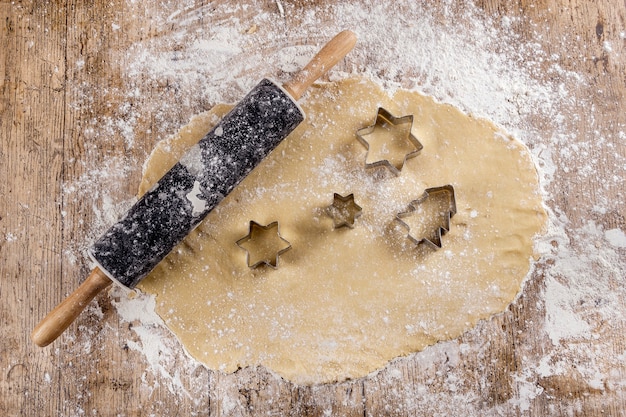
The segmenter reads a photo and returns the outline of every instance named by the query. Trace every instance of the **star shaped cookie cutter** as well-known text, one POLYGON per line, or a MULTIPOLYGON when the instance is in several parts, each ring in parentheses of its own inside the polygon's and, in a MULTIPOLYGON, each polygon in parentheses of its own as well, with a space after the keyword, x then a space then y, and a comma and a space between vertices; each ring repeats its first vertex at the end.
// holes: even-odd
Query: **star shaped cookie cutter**
POLYGON ((279 231, 278 222, 276 221, 264 226, 254 221, 250 221, 248 234, 235 243, 247 252, 246 260, 249 268, 255 268, 263 264, 267 265, 275 269, 278 267, 278 260, 280 255, 291 249, 291 244, 281 236, 279 231))
POLYGON ((441 249, 442 245, 441 236, 450 231, 450 220, 456 213, 456 202, 454 189, 452 185, 447 185, 439 187, 429 188, 425 190, 421 197, 415 200, 410 203, 407 211, 397 214, 396 218, 402 226, 408 230, 408 238, 417 244, 423 244, 435 250, 441 249), (435 214, 440 219, 436 219, 440 224, 435 226, 435 230, 431 232, 431 236, 426 237, 424 236, 416 237, 412 234, 410 225, 403 220, 408 217, 416 215, 419 206, 423 204, 433 196, 444 196, 447 206, 435 214))
POLYGON ((356 133, 357 139, 366 147, 367 151, 365 167, 370 168, 381 166, 385 166, 391 170, 395 175, 399 175, 406 161, 418 155, 423 148, 423 146, 411 132, 413 121, 413 115, 409 115, 401 117, 395 117, 390 112, 379 106, 377 113, 375 123, 367 128, 359 129, 356 133), (395 162, 387 158, 382 158, 371 163, 366 162, 370 153, 370 141, 380 140, 381 135, 386 136, 385 147, 378 153, 385 154, 394 151, 387 148, 390 146, 397 148, 393 150, 403 153, 402 159, 395 162), (372 137, 369 142, 366 138, 368 136, 372 137))
POLYGON ((354 194, 350 194, 345 197, 337 193, 334 193, 333 202, 327 209, 328 214, 333 218, 334 226, 335 229, 345 226, 350 228, 354 228, 356 218, 358 218, 362 213, 362 208, 354 202, 354 194))

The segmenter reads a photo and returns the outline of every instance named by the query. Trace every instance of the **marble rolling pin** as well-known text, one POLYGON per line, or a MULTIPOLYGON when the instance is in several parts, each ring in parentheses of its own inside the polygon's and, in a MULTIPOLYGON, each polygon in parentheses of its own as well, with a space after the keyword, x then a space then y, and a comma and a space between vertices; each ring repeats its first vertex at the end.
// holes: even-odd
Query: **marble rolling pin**
POLYGON ((35 344, 43 347, 55 340, 72 322, 96 295, 114 281, 131 289, 142 279, 179 243, 197 226, 216 205, 292 131, 304 120, 304 114, 296 102, 310 85, 339 61, 352 49, 356 41, 355 33, 344 31, 335 36, 293 79, 281 87, 265 78, 235 107, 136 203, 120 221, 112 226, 91 248, 89 254, 97 266, 83 283, 36 326, 31 335, 35 344))

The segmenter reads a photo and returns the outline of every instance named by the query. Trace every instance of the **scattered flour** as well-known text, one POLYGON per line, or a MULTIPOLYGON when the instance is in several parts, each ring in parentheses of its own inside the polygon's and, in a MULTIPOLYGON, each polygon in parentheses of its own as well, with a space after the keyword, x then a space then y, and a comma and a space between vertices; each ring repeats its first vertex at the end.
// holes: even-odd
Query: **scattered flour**
POLYGON ((200 188, 201 184, 197 181, 195 181, 193 188, 185 197, 191 202, 192 206, 192 215, 195 216, 199 215, 207 209, 207 202, 201 198, 200 198, 203 194, 200 188))
MULTIPOLYGON (((537 240, 545 288, 540 296, 545 312, 544 332, 563 357, 557 358, 549 351, 542 357, 524 357, 524 369, 514 374, 516 396, 510 402, 523 413, 530 411, 534 399, 544 393, 538 382, 571 371, 573 362, 586 386, 596 389, 625 389, 622 376, 606 366, 623 362, 626 352, 600 365, 593 358, 602 354, 583 341, 600 339, 605 322, 616 328, 625 328, 626 236, 623 225, 605 223, 604 214, 622 212, 621 202, 607 198, 622 189, 626 171, 625 157, 617 151, 601 160, 589 145, 612 147, 611 143, 625 140, 624 125, 617 139, 598 129, 594 138, 580 138, 575 126, 582 121, 569 119, 571 114, 581 117, 574 107, 588 105, 572 92, 588 85, 584 75, 562 69, 559 56, 544 50, 541 44, 522 40, 514 32, 519 18, 505 17, 495 22, 473 6, 456 7, 451 0, 432 5, 403 0, 390 7, 382 3, 368 7, 351 2, 303 8, 295 14, 293 6, 276 1, 274 8, 214 4, 198 7, 191 2, 162 16, 153 16, 157 35, 132 45, 119 60, 127 92, 122 93, 130 104, 137 97, 144 97, 146 106, 140 109, 123 103, 114 117, 92 125, 94 136, 101 133, 122 135, 128 148, 134 146, 133 135, 141 112, 149 112, 155 120, 153 134, 157 141, 175 132, 190 116, 221 102, 236 102, 263 76, 271 75, 280 81, 286 81, 332 34, 349 27, 356 31, 359 39, 357 47, 330 77, 331 81, 352 74, 368 75, 390 91, 399 88, 417 89, 473 115, 488 118, 505 128, 528 146, 537 165, 550 220, 549 231, 537 240), (573 201, 557 197, 564 185, 560 178, 567 175, 589 186, 588 197, 573 201), (603 179, 601 187, 594 186, 600 165, 614 166, 613 177, 603 179), (586 213, 581 222, 566 218, 564 205, 573 204, 580 213, 586 213), (301 33, 286 35, 283 19, 298 19, 301 33), (156 84, 165 96, 150 94, 156 84), (228 16, 221 20, 210 20, 214 15, 228 16), (239 8, 237 18, 229 8, 239 8)), ((179 376, 198 365, 188 357, 181 368, 180 346, 168 333, 154 309, 154 298, 144 295, 132 299, 114 290, 120 300, 114 304, 122 320, 132 324, 139 342, 128 342, 129 347, 142 353, 150 365, 144 377, 147 389, 162 381, 173 392, 190 395, 179 376)), ((86 226, 89 241, 105 230, 132 202, 112 202, 106 190, 126 177, 128 160, 109 159, 108 166, 92 170, 64 187, 67 197, 84 200, 96 214, 96 224, 86 226), (95 188, 95 193, 86 197, 85 188, 95 188)), ((458 392, 463 378, 452 370, 446 383, 450 392, 457 392, 448 409, 472 415, 482 410, 471 405, 476 396, 470 391, 458 392)), ((436 366, 437 360, 455 350, 457 359, 474 348, 451 340, 416 355, 422 366, 436 366)), ((429 386, 413 387, 414 391, 401 393, 420 397, 409 406, 419 410, 445 409, 449 397, 429 391, 429 386)), ((388 379, 400 378, 393 364, 386 369, 388 379)), ((614 53, 614 45, 607 41, 603 46, 605 53, 614 53)), ((592 108, 584 123, 596 124, 592 108)), ((9 241, 15 238, 9 232, 4 238, 9 241)), ((125 30, 114 23, 116 32, 125 30)), ((597 350, 608 347, 597 343, 597 350)))
POLYGON ((616 229, 611 229, 604 232, 604 236, 610 245, 616 248, 626 248, 626 233, 620 229, 614 228, 616 229))
POLYGON ((155 312, 155 296, 141 294, 131 297, 128 291, 119 287, 114 287, 111 291, 112 303, 122 318, 133 325, 132 329, 138 337, 139 342, 127 341, 128 348, 141 352, 145 355, 150 366, 141 377, 145 387, 150 391, 159 386, 160 383, 164 383, 172 394, 182 394, 194 399, 195 392, 188 392, 193 387, 186 387, 181 380, 181 375, 192 375, 197 367, 202 366, 187 360, 183 366, 172 369, 172 363, 178 363, 182 347, 170 337, 162 320, 155 312), (154 379, 155 375, 161 378, 154 379))

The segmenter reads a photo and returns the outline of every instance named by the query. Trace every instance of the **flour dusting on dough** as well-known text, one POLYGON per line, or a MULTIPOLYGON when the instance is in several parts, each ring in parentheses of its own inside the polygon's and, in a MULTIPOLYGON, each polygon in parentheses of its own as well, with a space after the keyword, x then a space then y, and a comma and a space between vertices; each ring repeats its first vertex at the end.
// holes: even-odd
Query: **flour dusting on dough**
MULTIPOLYGON (((484 121, 470 118, 458 111, 412 92, 398 91, 390 98, 372 81, 359 78, 313 87, 304 106, 308 119, 251 173, 189 237, 185 239, 185 250, 172 253, 138 287, 157 296, 157 310, 192 355, 213 369, 232 372, 241 367, 263 365, 291 381, 308 384, 361 378, 396 357, 418 351, 435 342, 456 337, 482 319, 501 311, 512 301, 528 271, 533 237, 542 231, 545 219, 534 166, 524 147, 484 121), (356 141, 355 132, 370 119, 381 104, 395 114, 414 114, 413 129, 425 148, 418 157, 409 160, 397 176, 384 167, 367 168, 364 148, 356 141), (395 216, 422 195, 425 189, 453 183, 458 206, 441 251, 420 250, 394 222, 395 216), (278 220, 293 249, 282 256, 279 269, 250 270, 235 244, 251 219, 266 224, 278 220), (355 195, 363 212, 353 230, 333 230, 330 217, 323 213, 334 193, 355 195), (482 212, 469 220, 472 210, 482 212)), ((147 165, 146 178, 157 178, 180 157, 176 154, 156 152, 147 165)), ((186 128, 195 138, 178 137, 185 142, 200 140, 205 132, 186 128)), ((397 132, 388 132, 380 140, 397 140, 397 132)), ((143 180, 140 194, 152 184, 143 180)), ((163 145, 178 147, 173 139, 163 145)))

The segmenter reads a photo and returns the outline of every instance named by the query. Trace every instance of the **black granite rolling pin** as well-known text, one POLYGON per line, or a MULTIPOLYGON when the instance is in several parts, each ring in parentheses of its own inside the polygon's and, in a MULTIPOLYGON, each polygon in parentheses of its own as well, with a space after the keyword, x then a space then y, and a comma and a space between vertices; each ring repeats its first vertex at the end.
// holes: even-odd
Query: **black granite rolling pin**
POLYGON ((235 107, 136 203, 122 219, 108 230, 91 248, 90 256, 98 266, 81 285, 38 324, 31 334, 33 342, 43 347, 55 340, 73 321, 93 298, 113 281, 132 289, 144 277, 205 218, 207 214, 273 150, 305 117, 296 102, 310 85, 339 61, 352 49, 356 41, 355 33, 344 31, 335 36, 293 79, 281 87, 268 80, 263 80, 235 107))

